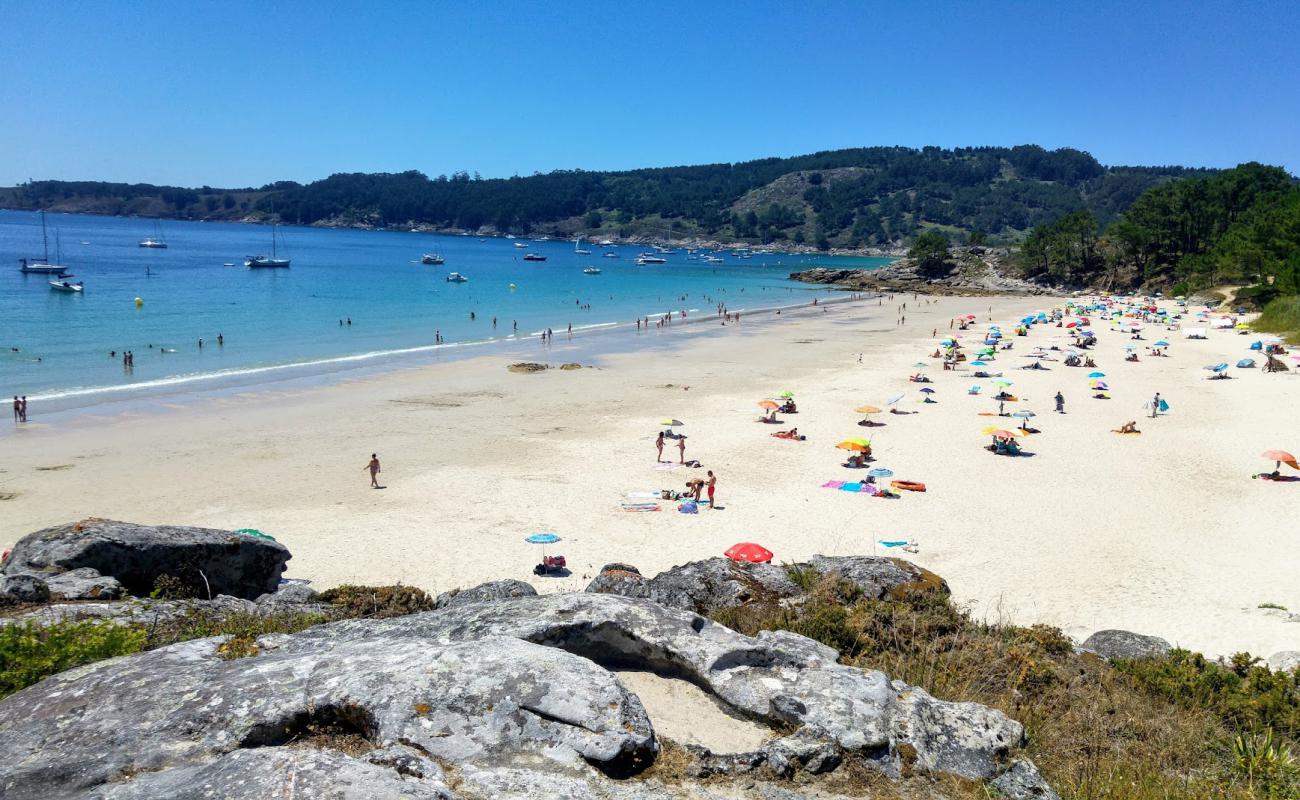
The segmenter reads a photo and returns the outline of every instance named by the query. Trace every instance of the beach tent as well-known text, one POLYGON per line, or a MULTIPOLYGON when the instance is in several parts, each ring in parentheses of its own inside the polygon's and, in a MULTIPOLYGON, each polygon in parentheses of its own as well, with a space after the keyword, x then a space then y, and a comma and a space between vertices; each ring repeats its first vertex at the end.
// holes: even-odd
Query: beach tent
POLYGON ((737 562, 760 563, 769 563, 775 557, 773 553, 760 545, 753 543, 737 543, 730 548, 723 554, 728 558, 737 562))

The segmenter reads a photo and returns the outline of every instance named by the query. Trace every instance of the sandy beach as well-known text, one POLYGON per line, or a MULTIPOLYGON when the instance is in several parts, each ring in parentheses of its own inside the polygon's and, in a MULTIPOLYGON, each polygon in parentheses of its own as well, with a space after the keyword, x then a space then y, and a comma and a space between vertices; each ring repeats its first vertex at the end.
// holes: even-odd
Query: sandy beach
POLYGON ((763 543, 783 562, 824 554, 885 554, 877 540, 916 540, 917 553, 899 553, 946 577, 956 598, 981 616, 1055 625, 1078 638, 1112 626, 1152 634, 1213 655, 1300 649, 1300 485, 1249 479, 1272 465, 1258 457, 1263 449, 1300 449, 1294 417, 1300 386, 1295 377, 1232 369, 1234 380, 1208 381, 1203 365, 1243 358, 1248 338, 1215 330, 1202 342, 1169 337, 1171 358, 1122 360, 1128 337, 1100 326, 1094 357, 1112 387, 1110 400, 1091 399, 1085 369, 1019 370, 1029 349, 1061 335, 1061 330, 1038 325, 996 361, 1042 431, 1023 442, 1032 457, 999 458, 984 450, 983 427, 999 422, 993 387, 963 371, 945 373, 929 355, 955 315, 978 314, 978 331, 1060 303, 1047 298, 905 298, 897 298, 750 317, 740 324, 642 333, 638 350, 593 358, 560 337, 537 361, 595 363, 594 369, 514 374, 498 354, 294 390, 273 387, 142 412, 46 424, 35 407, 32 422, 0 443, 0 546, 45 526, 88 516, 266 531, 293 550, 290 574, 321 588, 344 582, 415 584, 434 592, 508 576, 532 581, 541 592, 581 588, 607 561, 629 562, 647 574, 721 552, 739 540, 763 543), (930 488, 891 502, 821 487, 827 481, 856 479, 834 443, 859 434, 871 437, 877 464, 930 488), (620 507, 626 494, 681 487, 706 469, 717 472, 719 510, 681 515, 669 501, 657 512, 632 513, 620 507), (685 421, 686 458, 701 460, 704 470, 656 467, 654 437, 666 415, 685 421), (770 437, 777 426, 759 425, 757 401, 783 390, 795 392, 800 413, 781 418, 809 438, 797 443, 770 437), (560 535, 573 576, 535 579, 530 569, 541 553, 523 537, 544 530, 560 535), (861 428, 852 409, 905 391, 904 415, 879 415, 884 427, 861 428), (927 361, 937 403, 924 405, 907 376, 927 361), (1157 391, 1171 403, 1170 414, 1147 420, 1141 407, 1157 391), (372 490, 364 468, 372 451, 383 461, 382 490, 372 490), (1109 432, 1136 419, 1140 437, 1109 432), (1067 398, 1064 416, 1052 411, 1057 390, 1067 398), (965 393, 976 382, 985 386, 982 397, 965 393))

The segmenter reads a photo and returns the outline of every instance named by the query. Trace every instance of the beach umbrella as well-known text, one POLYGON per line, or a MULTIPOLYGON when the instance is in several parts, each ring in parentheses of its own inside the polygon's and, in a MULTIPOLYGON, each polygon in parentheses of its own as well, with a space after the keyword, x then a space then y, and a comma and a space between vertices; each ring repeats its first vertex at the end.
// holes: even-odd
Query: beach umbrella
POLYGON ((858 437, 843 440, 834 447, 850 451, 864 452, 870 449, 870 441, 864 438, 858 437))
POLYGON ((913 364, 914 368, 924 368, 928 366, 928 364, 924 362, 917 362, 913 364))
POLYGON ((761 408, 767 410, 774 410, 780 407, 779 404, 772 400, 761 400, 757 405, 761 408))
POLYGON ((723 554, 728 558, 736 562, 767 563, 771 561, 775 554, 756 543, 737 543, 730 548, 723 554))
POLYGON ((1262 455, 1265 459, 1277 462, 1277 468, 1280 469, 1280 464, 1285 463, 1295 469, 1300 469, 1300 464, 1297 464, 1296 457, 1287 451, 1277 450, 1267 450, 1262 455))
POLYGON ((1023 436, 1024 432, 1017 430, 1011 430, 1001 429, 994 427, 983 428, 982 433, 999 438, 1009 439, 1019 436, 1023 436))
POLYGON ((1001 379, 993 381, 993 384, 1001 388, 1007 388, 1013 385, 1012 381, 1001 379))
POLYGON ((934 389, 929 387, 925 387, 920 390, 921 393, 927 394, 931 394, 936 393, 934 389))
POLYGON ((888 468, 878 467, 868 471, 868 475, 873 478, 888 478, 893 476, 894 472, 888 468))
POLYGON ((1019 418, 1022 420, 1022 429, 1027 431, 1027 420, 1037 415, 1029 410, 1019 410, 1012 413, 1011 416, 1019 418))
POLYGON ((556 543, 562 540, 555 533, 536 533, 525 538, 526 543, 542 545, 542 554, 544 560, 545 558, 545 545, 556 543))
POLYGON ((976 360, 969 363, 970 366, 977 367, 983 367, 988 365, 987 362, 980 360, 976 360))
POLYGON ((1099 380, 1094 381, 1090 384, 1090 388, 1097 390, 1108 390, 1108 386, 1106 382, 1099 380))
POLYGON ((886 405, 894 405, 904 397, 906 393, 897 393, 886 400, 886 405))
POLYGON ((882 409, 872 405, 864 405, 853 409, 857 413, 866 414, 881 413, 882 409))
POLYGON ((778 397, 785 398, 793 398, 794 396, 793 391, 785 390, 777 394, 778 397))
POLYGON ((682 421, 674 418, 664 418, 659 421, 659 425, 670 427, 676 427, 685 425, 682 421))
POLYGON ((1104 372, 1096 371, 1089 374, 1088 375, 1089 378, 1102 378, 1106 377, 1104 372))
POLYGON ((1164 340, 1160 340, 1156 342, 1155 341, 1154 346, 1159 347, 1168 347, 1169 343, 1164 340))

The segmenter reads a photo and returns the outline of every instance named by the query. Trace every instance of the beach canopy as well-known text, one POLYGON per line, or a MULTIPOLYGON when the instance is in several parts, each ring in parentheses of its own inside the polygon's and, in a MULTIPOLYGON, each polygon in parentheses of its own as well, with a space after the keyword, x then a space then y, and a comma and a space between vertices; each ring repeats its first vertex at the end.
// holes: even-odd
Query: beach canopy
POLYGON ((537 533, 526 537, 525 541, 532 544, 549 544, 561 541, 560 537, 553 533, 537 533))
POLYGON ((1268 460, 1273 460, 1279 464, 1285 463, 1295 469, 1300 469, 1300 464, 1297 463, 1296 457, 1287 451, 1279 450, 1268 450, 1263 453, 1262 457, 1268 460))
POLYGON ((1023 431, 1017 431, 994 428, 987 428, 982 431, 986 434, 997 438, 1008 439, 1023 435, 1023 431))
POLYGON ((936 390, 929 387, 925 387, 920 390, 921 393, 928 394, 933 394, 936 390))
POLYGON ((835 446, 836 448, 853 451, 865 452, 870 449, 870 441, 864 438, 858 437, 843 440, 835 446))
POLYGON ((864 405, 853 409, 857 413, 866 414, 881 413, 882 409, 872 405, 864 405))
POLYGON ((665 418, 660 420, 658 424, 669 427, 684 426, 683 422, 674 418, 665 418))
POLYGON ((774 410, 780 407, 781 405, 770 399, 766 399, 758 402, 758 407, 768 410, 774 410))
POLYGON ((987 366, 987 363, 981 360, 976 360, 969 363, 969 366, 978 367, 982 367, 987 366))
POLYGON ((768 563, 774 558, 773 553, 760 545, 755 543, 736 543, 723 554, 728 558, 737 562, 760 563, 768 563))
POLYGON ((1168 347, 1169 343, 1164 340, 1159 340, 1154 343, 1154 346, 1159 347, 1168 347))

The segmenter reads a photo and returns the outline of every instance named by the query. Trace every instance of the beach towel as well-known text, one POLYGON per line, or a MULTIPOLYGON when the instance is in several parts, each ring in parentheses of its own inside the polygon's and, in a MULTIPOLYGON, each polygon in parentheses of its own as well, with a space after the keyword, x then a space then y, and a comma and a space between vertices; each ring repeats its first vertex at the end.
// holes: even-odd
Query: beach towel
POLYGON ((822 488, 827 488, 838 489, 845 485, 845 481, 837 481, 833 480, 822 484, 822 488))
POLYGON ((636 505, 630 506, 624 505, 621 510, 625 512, 637 513, 644 512, 657 512, 661 510, 660 506, 656 505, 636 505))
POLYGON ((626 493, 625 498, 632 500, 657 500, 662 498, 662 493, 655 491, 634 491, 626 493))
POLYGON ((694 514, 698 513, 698 504, 692 501, 690 501, 679 504, 677 510, 681 513, 690 514, 694 514))
POLYGON ((910 543, 906 540, 891 541, 881 540, 878 543, 887 548, 902 547, 910 543))

